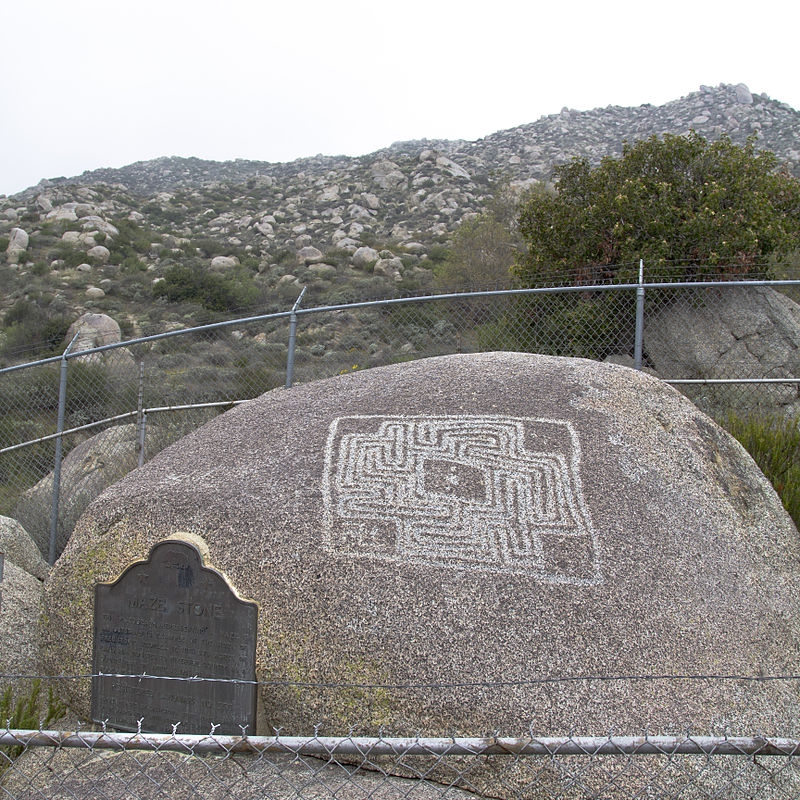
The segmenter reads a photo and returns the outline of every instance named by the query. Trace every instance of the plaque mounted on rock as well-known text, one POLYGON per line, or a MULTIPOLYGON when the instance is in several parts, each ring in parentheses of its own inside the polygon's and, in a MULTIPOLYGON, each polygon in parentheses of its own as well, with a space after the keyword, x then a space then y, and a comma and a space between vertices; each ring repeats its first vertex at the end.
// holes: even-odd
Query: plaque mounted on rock
POLYGON ((218 734, 239 734, 243 725, 251 735, 255 732, 255 656, 258 604, 240 599, 223 574, 205 565, 200 545, 185 539, 170 539, 154 545, 147 560, 133 563, 115 581, 95 585, 92 705, 92 719, 122 730, 136 730, 140 719, 143 732, 170 732, 179 721, 181 733, 208 733, 214 723, 218 734), (187 681, 152 678, 120 678, 113 675, 145 675, 166 678, 211 678, 224 680, 187 681))

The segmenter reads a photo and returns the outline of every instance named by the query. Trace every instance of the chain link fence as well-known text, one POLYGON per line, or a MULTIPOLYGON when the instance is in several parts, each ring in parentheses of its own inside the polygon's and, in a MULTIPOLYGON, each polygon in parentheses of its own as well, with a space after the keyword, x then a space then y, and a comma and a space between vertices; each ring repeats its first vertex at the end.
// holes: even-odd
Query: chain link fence
POLYGON ((402 361, 447 354, 507 350, 596 359, 641 367, 676 385, 703 410, 721 420, 729 413, 794 414, 799 409, 800 311, 792 300, 800 299, 799 280, 656 283, 547 287, 405 298, 305 309, 300 302, 290 311, 177 330, 43 360, 0 370, 0 513, 19 520, 51 560, 61 551, 77 519, 93 496, 133 468, 222 411, 273 388, 402 361))
POLYGON ((0 729, 0 793, 6 798, 92 799, 127 800, 150 798, 186 799, 339 798, 350 800, 409 798, 472 798, 479 797, 577 800, 627 798, 718 798, 726 800, 795 800, 800 789, 800 740, 761 737, 697 736, 608 736, 438 738, 377 736, 235 736, 163 734, 47 731, 0 729))

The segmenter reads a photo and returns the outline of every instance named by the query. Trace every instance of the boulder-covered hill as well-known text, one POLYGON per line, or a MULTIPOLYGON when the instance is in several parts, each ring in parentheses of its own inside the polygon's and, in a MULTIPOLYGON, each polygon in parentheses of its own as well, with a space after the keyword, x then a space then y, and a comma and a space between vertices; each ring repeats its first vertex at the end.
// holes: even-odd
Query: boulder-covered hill
POLYGON ((429 289, 456 227, 482 211, 499 180, 521 187, 550 180, 554 166, 580 155, 594 160, 621 153, 623 141, 694 130, 712 139, 726 133, 739 144, 751 135, 800 173, 800 112, 738 84, 707 87, 661 106, 609 107, 587 111, 565 110, 476 141, 418 140, 398 143, 362 157, 318 156, 280 164, 240 160, 222 163, 192 158, 163 158, 114 169, 97 169, 72 178, 55 178, 0 200, 0 252, 6 252, 2 273, 0 348, 6 361, 38 337, 60 342, 67 325, 83 311, 106 312, 119 320, 125 334, 196 322, 212 312, 232 312, 236 309, 283 310, 305 284, 312 302, 338 301, 429 289))

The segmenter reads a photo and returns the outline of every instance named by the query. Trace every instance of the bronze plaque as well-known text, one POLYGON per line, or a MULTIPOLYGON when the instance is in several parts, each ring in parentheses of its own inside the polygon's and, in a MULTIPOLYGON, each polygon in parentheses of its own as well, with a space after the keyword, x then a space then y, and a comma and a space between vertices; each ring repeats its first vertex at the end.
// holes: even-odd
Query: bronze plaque
POLYGON ((183 540, 170 540, 154 545, 147 561, 131 564, 115 582, 95 586, 92 717, 95 722, 107 721, 111 727, 134 732, 141 718, 143 732, 171 732, 174 723, 180 723, 178 733, 207 734, 215 723, 219 734, 239 734, 243 725, 251 736, 255 731, 256 683, 166 680, 170 677, 231 679, 254 682, 258 608, 256 603, 240 600, 222 574, 204 565, 199 549, 183 540), (117 678, 104 675, 146 675, 163 678, 117 678))

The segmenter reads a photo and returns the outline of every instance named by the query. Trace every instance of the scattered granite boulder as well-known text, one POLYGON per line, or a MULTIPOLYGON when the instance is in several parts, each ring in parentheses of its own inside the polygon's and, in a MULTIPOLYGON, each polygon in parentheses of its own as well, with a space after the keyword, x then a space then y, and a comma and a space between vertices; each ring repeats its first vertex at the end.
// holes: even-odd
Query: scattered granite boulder
POLYGON ((21 228, 15 227, 11 229, 9 236, 9 242, 6 249, 7 259, 8 263, 16 263, 27 249, 29 244, 29 237, 27 232, 21 228))
POLYGON ((742 105, 753 105, 753 97, 746 84, 740 83, 735 86, 736 102, 742 105))
POLYGON ((215 256, 211 261, 210 265, 213 270, 224 270, 232 268, 239 265, 239 258, 228 256, 215 256))
MULTIPOLYGON (((770 287, 727 287, 721 286, 685 293, 667 306, 645 316, 644 351, 661 378, 761 378, 792 377, 800 374, 800 306, 787 296, 770 287)), ((719 387, 685 387, 686 393, 708 412, 738 407, 745 412, 756 407, 765 412, 797 413, 800 409, 797 384, 777 384, 767 393, 760 387, 735 386, 735 392, 719 387)))
POLYGON ((387 277, 397 282, 402 281, 403 261, 398 257, 393 256, 388 258, 380 258, 375 263, 373 267, 373 274, 387 277))
MULTIPOLYGON (((138 466, 137 426, 133 423, 110 428, 86 440, 69 452, 61 465, 59 519, 56 537, 56 557, 60 554, 69 539, 77 520, 92 500, 107 487, 138 466)), ((42 555, 46 557, 49 553, 50 523, 53 483, 53 473, 51 472, 23 494, 15 509, 15 517, 29 533, 42 555)))
MULTIPOLYGON (((800 733, 800 701, 791 683, 660 680, 604 681, 602 675, 795 674, 800 667, 800 537, 774 491, 742 447, 677 391, 646 374, 611 364, 508 352, 439 357, 362 371, 263 395, 217 418, 106 490, 87 510, 45 584, 48 615, 42 648, 48 669, 79 673, 89 670, 94 583, 114 579, 158 541, 184 529, 204 538, 211 562, 260 605, 256 671, 263 682, 261 701, 265 730, 310 731, 319 722, 332 736, 350 731, 438 734, 524 731, 551 736, 575 730, 665 733, 726 727, 739 733, 800 733)), ((85 687, 73 687, 74 708, 89 712, 85 687)))
POLYGON ((119 230, 111 223, 99 216, 93 214, 89 214, 81 217, 80 212, 78 215, 85 231, 93 232, 96 231, 106 234, 107 237, 112 238, 119 236, 119 230))
POLYGON ((78 217, 74 209, 74 204, 64 204, 56 207, 46 214, 46 220, 51 221, 55 221, 72 222, 77 221, 78 217))
POLYGON ((297 255, 297 260, 299 264, 309 265, 321 263, 324 259, 324 255, 318 248, 308 245, 299 248, 297 255))
POLYGON ((64 341, 68 344, 77 333, 78 337, 72 346, 71 352, 75 352, 92 349, 121 341, 121 330, 119 324, 111 317, 106 314, 87 312, 70 325, 64 341))
POLYGON ((379 256, 378 251, 371 247, 363 246, 355 250, 352 256, 352 262, 353 266, 359 269, 366 269, 372 266, 378 260, 379 256))
MULTIPOLYGON (((86 312, 70 325, 64 343, 70 343, 77 332, 78 336, 70 350, 74 353, 81 352, 121 341, 121 330, 119 324, 111 317, 102 313, 86 312)), ((106 351, 90 354, 79 359, 81 363, 91 363, 105 366, 114 379, 120 382, 120 391, 124 382, 134 380, 136 376, 136 364, 133 354, 126 347, 119 347, 106 351)), ((84 292, 89 299, 99 299, 105 296, 105 290, 99 287, 89 286, 84 292)), ((92 267, 86 264, 86 271, 91 271, 92 267)), ((85 265, 79 265, 79 269, 85 265)))
POLYGON ((111 254, 109 249, 102 245, 96 245, 89 249, 87 255, 93 258, 97 261, 102 264, 108 263, 111 254))
POLYGON ((4 516, 0 516, 0 552, 4 553, 6 562, 14 564, 41 581, 45 579, 49 567, 32 538, 25 529, 17 520, 4 516))

